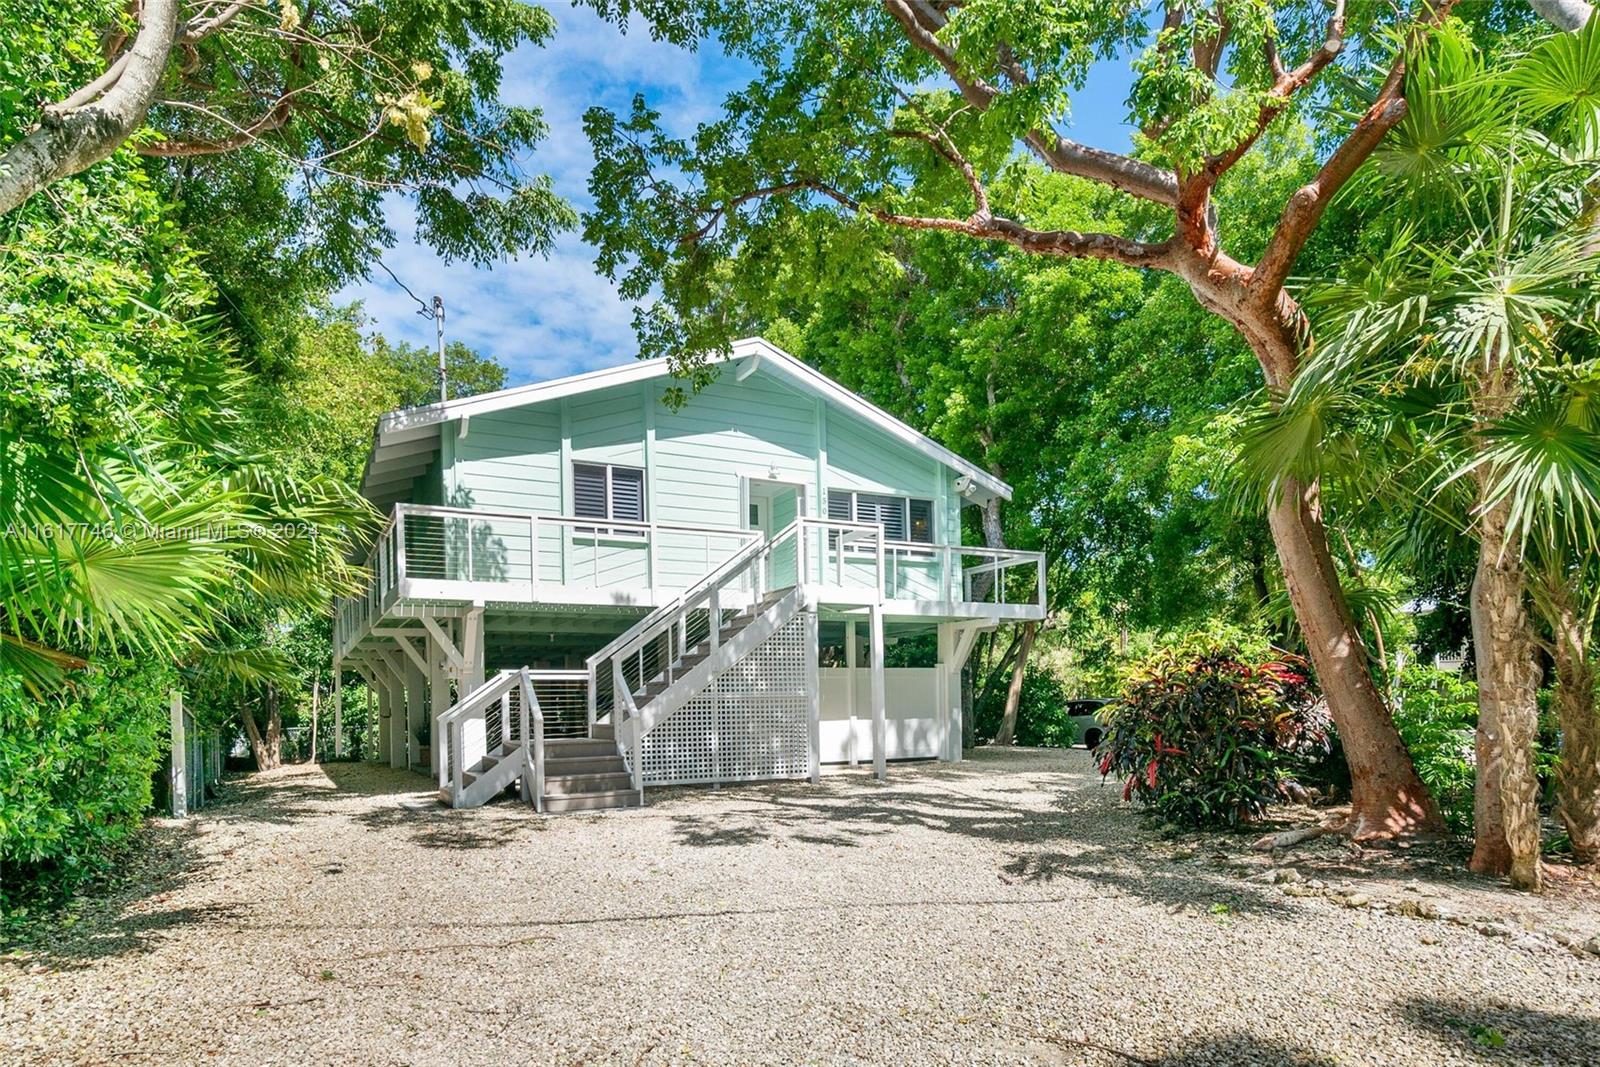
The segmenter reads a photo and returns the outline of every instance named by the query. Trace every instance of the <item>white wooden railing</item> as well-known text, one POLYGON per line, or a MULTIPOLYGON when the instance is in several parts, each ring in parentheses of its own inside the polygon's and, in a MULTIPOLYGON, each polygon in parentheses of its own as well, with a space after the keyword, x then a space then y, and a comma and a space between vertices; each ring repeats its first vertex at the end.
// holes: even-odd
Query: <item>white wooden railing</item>
MULTIPOLYGON (((366 562, 371 574, 366 593, 337 602, 334 645, 341 655, 403 596, 431 599, 565 600, 581 589, 598 596, 700 587, 735 559, 761 543, 759 532, 725 527, 596 519, 399 504, 382 530, 366 562)), ((1045 567, 1043 553, 886 540, 881 526, 803 517, 769 541, 761 581, 766 589, 796 584, 821 585, 829 596, 848 601, 923 601, 1019 605, 1044 603, 1045 567)), ((679 603, 679 596, 646 617, 650 622, 679 603)))
POLYGON ((655 522, 633 522, 398 503, 378 536, 366 562, 371 576, 365 594, 339 600, 335 610, 335 646, 342 653, 404 594, 427 599, 496 599, 534 601, 545 595, 558 602, 575 590, 684 588, 742 547, 760 540, 759 532, 727 527, 655 522))
POLYGON ((468 727, 482 726, 482 753, 497 753, 506 745, 519 750, 518 754, 503 757, 519 759, 530 778, 529 788, 536 807, 543 810, 545 721, 533 684, 532 672, 528 668, 501 671, 439 717, 439 788, 449 790, 452 797, 460 798, 466 788, 467 760, 480 753, 477 744, 466 746, 468 727))

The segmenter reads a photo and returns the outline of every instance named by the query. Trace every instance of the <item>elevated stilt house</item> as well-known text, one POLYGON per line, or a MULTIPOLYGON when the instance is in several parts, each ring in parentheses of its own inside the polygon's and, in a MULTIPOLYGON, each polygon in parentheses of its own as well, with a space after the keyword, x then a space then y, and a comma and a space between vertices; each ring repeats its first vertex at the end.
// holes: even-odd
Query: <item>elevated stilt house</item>
POLYGON ((336 605, 335 656, 340 672, 358 673, 378 696, 379 747, 391 764, 434 774, 444 803, 474 806, 514 787, 543 811, 639 804, 646 785, 816 777, 822 763, 872 761, 881 776, 889 759, 961 759, 961 668, 979 630, 1045 615, 1042 555, 961 545, 961 508, 1011 493, 1000 481, 762 339, 736 344, 714 382, 675 409, 662 401, 673 382, 663 361, 644 362, 388 414, 379 421, 362 491, 388 517, 371 550, 369 589, 336 605))

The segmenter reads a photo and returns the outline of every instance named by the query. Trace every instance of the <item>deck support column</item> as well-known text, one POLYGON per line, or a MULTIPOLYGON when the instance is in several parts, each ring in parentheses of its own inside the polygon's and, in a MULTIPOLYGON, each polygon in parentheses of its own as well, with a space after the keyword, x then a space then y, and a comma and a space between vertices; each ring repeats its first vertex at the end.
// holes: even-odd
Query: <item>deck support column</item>
MULTIPOLYGON (((455 673, 457 702, 464 699, 484 683, 484 635, 483 608, 477 605, 461 618, 459 631, 457 636, 461 653, 461 666, 455 673)), ((486 724, 482 717, 474 717, 463 721, 461 738, 463 767, 471 768, 487 754, 486 724)), ((502 717, 502 738, 509 737, 511 725, 502 717)))
POLYGON ((886 688, 884 670, 884 630, 882 604, 874 604, 869 607, 870 630, 871 711, 872 715, 873 759, 875 777, 881 781, 886 779, 886 747, 887 743, 886 704, 886 688))
POLYGON ((819 617, 815 606, 808 606, 804 612, 805 624, 804 669, 808 701, 809 777, 813 784, 819 783, 821 758, 821 708, 819 662, 819 617))
POLYGON ((958 763, 963 757, 962 739, 963 735, 962 670, 975 644, 977 635, 988 627, 972 622, 962 623, 941 623, 938 630, 939 659, 938 663, 940 715, 944 732, 941 748, 941 759, 958 763))
POLYGON ((406 760, 405 766, 409 768, 420 764, 420 743, 415 735, 427 719, 427 694, 428 678, 416 664, 410 661, 409 657, 404 667, 405 679, 405 736, 403 750, 406 760))
POLYGON ((343 697, 342 682, 344 666, 342 661, 335 659, 333 669, 333 728, 335 736, 335 759, 342 759, 345 754, 345 748, 342 717, 342 701, 343 697))
POLYGON ((848 730, 846 741, 846 756, 850 766, 857 766, 859 762, 859 746, 857 732, 857 687, 859 660, 859 651, 856 621, 852 618, 845 622, 845 661, 847 670, 846 703, 848 730))
POLYGON ((446 669, 445 654, 437 642, 430 639, 424 641, 429 671, 428 685, 430 697, 428 713, 431 724, 430 733, 430 773, 437 777, 439 768, 440 754, 443 748, 442 739, 443 726, 440 721, 451 705, 450 678, 446 669))

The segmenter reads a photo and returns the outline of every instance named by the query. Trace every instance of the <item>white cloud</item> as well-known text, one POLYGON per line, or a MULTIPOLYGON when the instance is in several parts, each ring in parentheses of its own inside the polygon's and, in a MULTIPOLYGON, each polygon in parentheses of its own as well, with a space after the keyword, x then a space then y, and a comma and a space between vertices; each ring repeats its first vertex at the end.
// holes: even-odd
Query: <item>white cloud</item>
MULTIPOLYGON (((436 292, 446 301, 446 337, 464 342, 507 365, 512 385, 626 362, 636 356, 631 307, 619 299, 611 283, 594 271, 592 250, 574 232, 560 239, 548 258, 532 256, 480 270, 462 262, 448 265, 414 239, 414 217, 408 202, 395 197, 387 214, 400 243, 383 257, 388 267, 424 301, 436 292)), ((589 204, 586 186, 593 160, 581 123, 584 110, 599 104, 626 113, 634 94, 644 92, 672 135, 685 135, 717 114, 723 95, 738 84, 725 58, 712 48, 690 51, 651 39, 643 24, 633 24, 625 35, 587 9, 551 5, 559 27, 549 48, 522 48, 507 59, 503 98, 511 104, 542 107, 551 134, 523 164, 531 172, 550 174, 558 192, 580 208, 589 204)), ((340 298, 362 300, 375 328, 392 339, 432 345, 432 322, 417 314, 417 305, 380 267, 365 281, 345 288, 340 298)))

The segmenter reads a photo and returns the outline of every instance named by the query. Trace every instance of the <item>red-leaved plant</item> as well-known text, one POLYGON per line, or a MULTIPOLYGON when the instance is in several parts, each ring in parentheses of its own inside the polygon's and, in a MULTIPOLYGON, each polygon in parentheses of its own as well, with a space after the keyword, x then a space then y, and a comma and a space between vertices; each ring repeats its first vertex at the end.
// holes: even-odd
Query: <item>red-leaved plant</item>
POLYGON ((1106 728, 1094 753, 1102 775, 1122 780, 1124 800, 1137 799, 1167 821, 1186 826, 1236 825, 1256 819, 1280 796, 1282 783, 1313 758, 1328 753, 1330 742, 1328 714, 1311 683, 1309 664, 1298 657, 1282 653, 1259 663, 1232 645, 1187 644, 1159 651, 1136 668, 1118 701, 1103 712, 1106 728))

